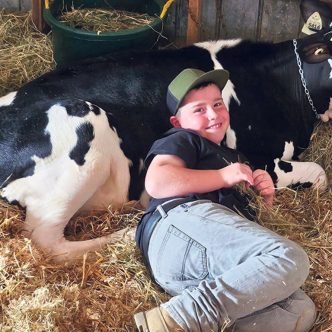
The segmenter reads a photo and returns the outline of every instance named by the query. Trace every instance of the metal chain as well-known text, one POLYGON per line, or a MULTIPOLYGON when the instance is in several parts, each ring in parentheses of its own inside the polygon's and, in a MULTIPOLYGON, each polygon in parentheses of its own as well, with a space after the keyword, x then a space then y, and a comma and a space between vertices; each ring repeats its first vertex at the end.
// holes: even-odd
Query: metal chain
POLYGON ((317 119, 320 119, 320 115, 318 114, 317 110, 314 105, 313 101, 310 95, 304 76, 304 72, 303 72, 301 60, 299 55, 297 51, 297 40, 293 39, 294 51, 294 52, 296 56, 297 63, 302 84, 309 103, 317 119))

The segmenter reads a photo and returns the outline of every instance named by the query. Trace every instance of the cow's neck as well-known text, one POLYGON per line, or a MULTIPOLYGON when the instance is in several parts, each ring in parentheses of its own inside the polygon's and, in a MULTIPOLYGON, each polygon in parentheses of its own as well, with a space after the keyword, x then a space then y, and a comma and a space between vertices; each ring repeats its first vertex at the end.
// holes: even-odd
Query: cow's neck
MULTIPOLYGON (((280 58, 279 62, 279 66, 276 71, 276 75, 280 75, 280 80, 286 80, 283 84, 289 92, 289 97, 296 100, 297 108, 297 115, 304 133, 311 133, 314 125, 317 120, 317 113, 323 113, 320 106, 317 101, 321 99, 319 93, 319 89, 312 89, 312 87, 315 83, 316 79, 313 75, 308 75, 308 74, 301 59, 297 57, 297 52, 292 41, 287 41, 284 43, 275 44, 282 48, 281 53, 286 55, 280 58), (303 69, 303 79, 305 83, 302 82, 299 66, 303 69), (312 103, 315 105, 315 110, 313 110, 312 103), (281 61, 286 61, 284 66, 281 61), (309 90, 306 92, 305 86, 309 90)), ((312 68, 312 70, 316 70, 319 72, 318 68, 312 68)))
POLYGON ((310 63, 303 62, 303 69, 305 81, 306 81, 308 90, 313 101, 313 104, 319 114, 323 113, 328 109, 330 97, 332 96, 332 69, 330 63, 331 62, 327 60, 320 63, 310 63))

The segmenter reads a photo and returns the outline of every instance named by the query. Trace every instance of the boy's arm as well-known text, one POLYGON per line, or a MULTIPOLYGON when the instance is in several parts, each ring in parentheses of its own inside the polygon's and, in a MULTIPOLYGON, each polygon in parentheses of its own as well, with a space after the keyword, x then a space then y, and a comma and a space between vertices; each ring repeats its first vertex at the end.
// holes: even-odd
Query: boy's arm
POLYGON ((213 191, 222 188, 229 188, 241 182, 246 182, 253 186, 252 171, 248 165, 237 163, 232 164, 224 168, 215 170, 196 170, 187 168, 183 160, 177 156, 171 155, 156 155, 151 162, 146 174, 145 185, 147 191, 153 198, 163 198, 175 196, 184 196, 193 193, 203 193, 213 191))

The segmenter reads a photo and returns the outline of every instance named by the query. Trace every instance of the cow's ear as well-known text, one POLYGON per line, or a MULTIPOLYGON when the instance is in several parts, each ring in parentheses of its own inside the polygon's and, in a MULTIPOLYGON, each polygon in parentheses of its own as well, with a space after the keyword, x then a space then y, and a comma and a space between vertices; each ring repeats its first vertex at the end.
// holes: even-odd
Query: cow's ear
POLYGON ((319 63, 324 61, 331 57, 331 54, 326 44, 324 43, 315 43, 313 44, 307 45, 303 48, 301 53, 303 61, 307 62, 308 63, 319 63))
POLYGON ((170 122, 174 128, 181 128, 181 125, 177 117, 175 116, 171 116, 170 118, 170 122))

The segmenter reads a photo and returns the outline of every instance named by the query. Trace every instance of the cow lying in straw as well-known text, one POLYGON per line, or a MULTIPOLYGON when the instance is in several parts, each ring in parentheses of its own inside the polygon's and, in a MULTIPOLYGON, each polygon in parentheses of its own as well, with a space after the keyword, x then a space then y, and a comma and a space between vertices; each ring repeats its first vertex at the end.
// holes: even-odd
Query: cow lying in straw
POLYGON ((145 174, 142 168, 142 161, 153 140, 170 127, 165 102, 166 87, 174 76, 186 67, 198 68, 207 71, 213 68, 226 68, 230 73, 230 79, 223 91, 223 98, 230 112, 231 127, 227 133, 226 144, 243 152, 249 159, 254 167, 267 168, 278 187, 298 184, 321 186, 326 186, 326 174, 319 165, 311 162, 298 162, 298 156, 308 145, 315 122, 323 115, 324 120, 330 119, 329 102, 332 88, 331 77, 331 42, 332 30, 302 39, 275 44, 233 40, 222 40, 199 43, 182 49, 144 52, 131 52, 112 55, 53 71, 25 85, 17 91, 0 98, 0 172, 1 196, 11 202, 17 202, 26 209, 25 234, 54 259, 65 260, 79 256, 84 252, 99 249, 100 245, 117 241, 127 235, 125 230, 92 240, 71 242, 65 239, 63 232, 65 227, 74 214, 95 209, 119 206, 131 199, 141 199, 144 205, 143 183, 145 174))

